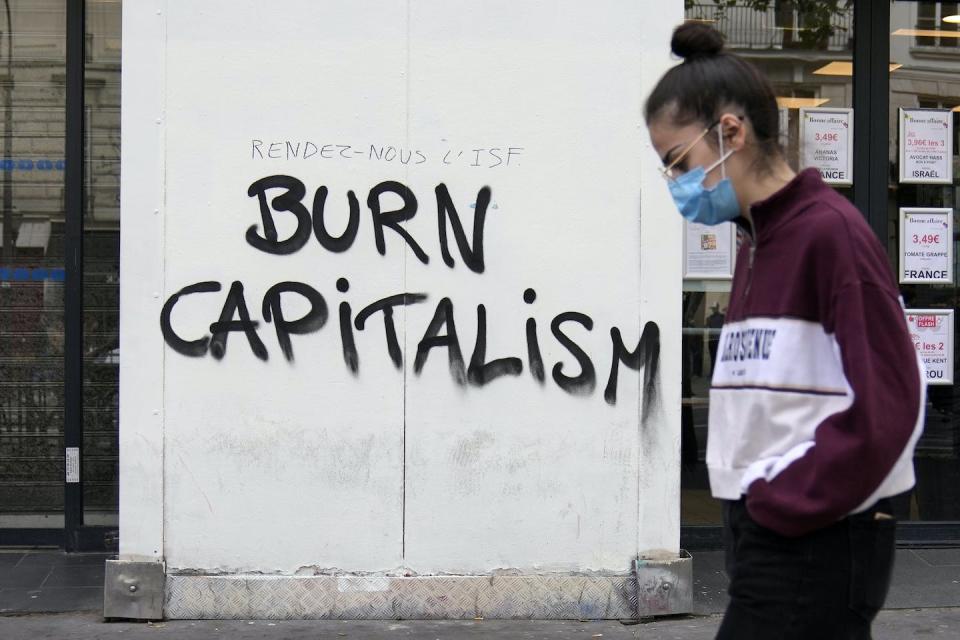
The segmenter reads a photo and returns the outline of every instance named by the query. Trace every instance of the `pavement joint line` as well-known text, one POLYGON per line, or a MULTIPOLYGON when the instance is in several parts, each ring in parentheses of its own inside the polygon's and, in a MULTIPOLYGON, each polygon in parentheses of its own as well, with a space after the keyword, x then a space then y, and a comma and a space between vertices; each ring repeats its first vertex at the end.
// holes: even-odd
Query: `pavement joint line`
POLYGON ((53 573, 55 569, 55 565, 52 565, 44 578, 41 582, 39 586, 40 590, 42 590, 53 573))
POLYGON ((935 565, 926 560, 924 557, 917 553, 917 549, 909 549, 909 552, 917 559, 921 562, 928 567, 933 567, 935 565))

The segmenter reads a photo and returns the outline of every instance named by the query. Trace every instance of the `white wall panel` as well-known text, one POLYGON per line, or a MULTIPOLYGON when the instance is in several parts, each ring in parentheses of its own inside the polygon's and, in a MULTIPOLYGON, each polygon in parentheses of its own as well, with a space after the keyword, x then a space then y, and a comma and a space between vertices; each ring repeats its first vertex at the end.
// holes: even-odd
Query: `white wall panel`
MULTIPOLYGON (((138 479, 133 458, 123 468, 120 487, 143 487, 144 506, 125 499, 127 514, 163 514, 163 555, 173 571, 488 573, 499 570, 626 572, 636 555, 676 554, 679 535, 679 221, 661 184, 645 182, 655 160, 641 118, 642 99, 667 62, 666 36, 682 9, 653 16, 637 2, 307 2, 210 1, 124 8, 124 226, 140 225, 133 194, 158 194, 162 233, 149 226, 124 235, 124 275, 144 271, 163 284, 160 299, 152 303, 136 285, 123 288, 124 344, 149 343, 134 365, 124 360, 122 437, 133 457, 145 453, 131 444, 143 436, 162 450, 163 496, 138 479), (246 233, 266 234, 254 182, 281 174, 304 185, 305 195, 284 204, 282 187, 264 193, 280 241, 297 235, 296 199, 307 223, 321 216, 332 236, 348 228, 348 190, 357 196, 358 224, 341 247, 322 247, 311 225, 304 244, 280 255, 252 246, 246 233), (323 297, 328 317, 290 337, 291 361, 263 307, 267 290, 283 282, 303 283, 323 297), (387 316, 379 310, 347 332, 356 342, 357 372, 345 363, 340 311, 345 302, 351 319, 374 301, 406 293, 422 296, 392 308, 402 364, 395 368, 388 350, 387 316), (651 329, 641 347, 650 385, 642 389, 644 374, 619 363, 616 399, 604 396, 615 354, 613 328, 632 351, 648 321, 656 322, 664 349, 657 378, 650 379, 657 344, 651 329), (258 357, 242 331, 230 331, 222 357, 211 330, 237 281, 267 358, 258 357), (482 268, 465 260, 449 221, 443 226, 452 267, 444 257, 437 191, 449 194, 475 258, 474 220, 488 190, 482 268), (477 345, 479 304, 486 312, 486 361, 512 357, 506 373, 483 383, 467 375, 477 345), (449 344, 426 349, 430 321, 448 299, 462 360, 451 363, 449 344), (527 327, 532 318, 545 372, 541 382, 531 367, 527 327), (593 382, 558 383, 553 370, 573 378, 583 370, 578 355, 593 366, 593 382), (218 283, 219 290, 175 296, 179 290, 201 282, 218 283), (163 425, 137 420, 160 401, 163 425), (172 309, 164 349, 159 305, 172 309), (177 350, 172 333, 194 344, 194 357, 177 350), (323 214, 312 205, 320 186, 328 190, 323 214), (408 220, 390 216, 403 202, 405 194, 408 220), (147 118, 163 103, 161 123, 147 118), (162 52, 162 59, 141 60, 147 51, 162 52)), ((157 541, 125 516, 120 537, 132 554, 157 541)), ((282 293, 282 314, 295 321, 311 308, 302 294, 282 293)))

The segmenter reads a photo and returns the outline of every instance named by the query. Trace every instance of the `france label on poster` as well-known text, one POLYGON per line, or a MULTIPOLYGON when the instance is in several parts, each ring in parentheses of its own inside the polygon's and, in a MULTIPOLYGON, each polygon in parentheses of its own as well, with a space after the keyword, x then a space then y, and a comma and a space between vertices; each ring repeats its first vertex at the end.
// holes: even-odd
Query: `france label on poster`
POLYGON ((928 109, 899 109, 899 120, 900 155, 899 160, 899 179, 901 183, 952 184, 952 127, 953 115, 950 110, 928 109))
POLYGON ((905 207, 900 209, 899 283, 953 283, 953 211, 949 208, 917 208, 905 207))
POLYGON ((684 268, 683 277, 689 279, 731 279, 733 275, 736 243, 736 227, 730 223, 711 226, 685 221, 684 244, 684 268))
POLYGON ((816 167, 826 183, 839 185, 852 185, 852 168, 853 110, 848 108, 800 108, 800 127, 801 163, 803 168, 816 167))
POLYGON ((913 343, 925 366, 927 383, 931 385, 953 385, 953 337, 954 313, 952 309, 908 309, 905 314, 913 343))

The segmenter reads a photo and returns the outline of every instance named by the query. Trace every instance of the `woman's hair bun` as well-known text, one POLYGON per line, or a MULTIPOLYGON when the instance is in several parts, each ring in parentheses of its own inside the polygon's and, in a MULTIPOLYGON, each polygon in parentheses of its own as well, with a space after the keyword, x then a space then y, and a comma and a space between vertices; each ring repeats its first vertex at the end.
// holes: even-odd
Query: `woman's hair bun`
POLYGON ((708 57, 718 55, 724 48, 724 39, 722 34, 711 26, 702 22, 690 21, 680 25, 674 31, 671 41, 671 50, 678 57, 688 60, 699 57, 708 57))

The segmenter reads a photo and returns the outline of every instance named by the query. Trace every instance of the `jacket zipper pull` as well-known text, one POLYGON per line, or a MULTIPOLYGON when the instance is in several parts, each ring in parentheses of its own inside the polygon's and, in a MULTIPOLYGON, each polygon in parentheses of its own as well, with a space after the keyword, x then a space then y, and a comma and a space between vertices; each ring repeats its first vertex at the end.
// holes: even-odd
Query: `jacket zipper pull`
POLYGON ((752 280, 752 272, 756 247, 755 240, 751 238, 751 245, 749 249, 748 272, 747 277, 747 281, 743 298, 745 302, 750 291, 752 280))

